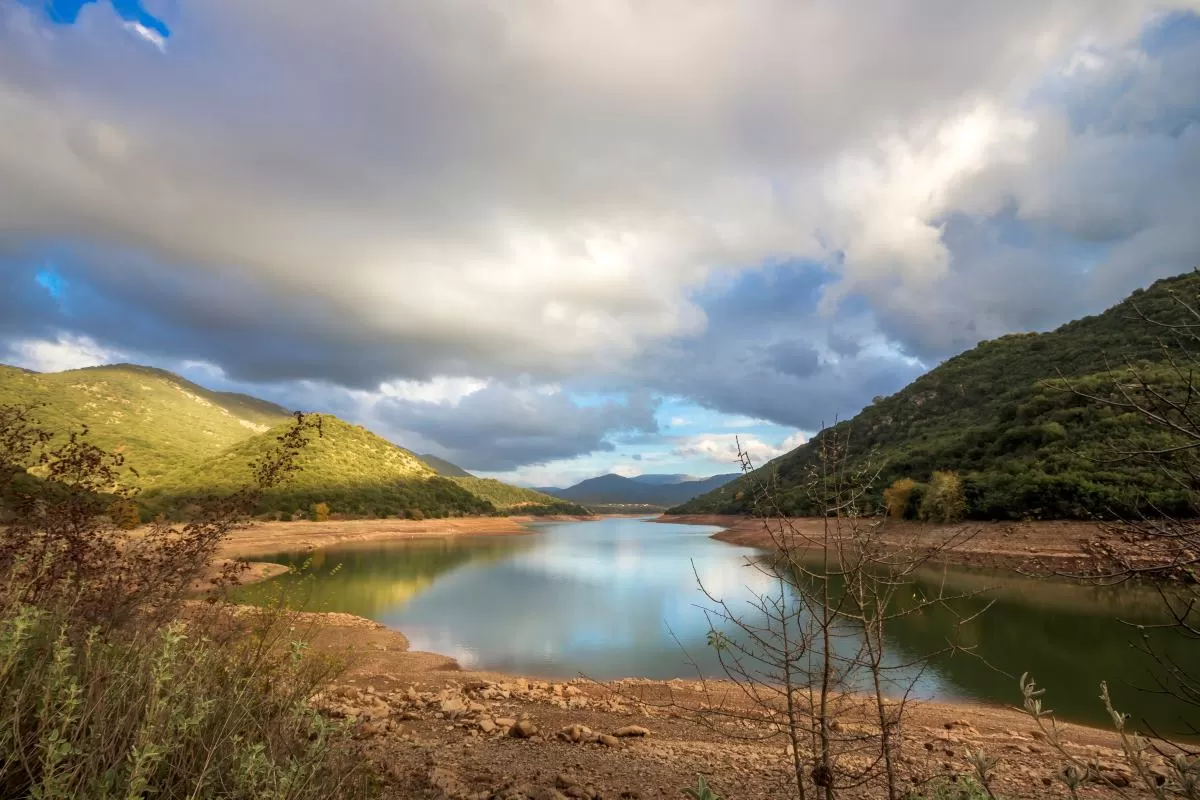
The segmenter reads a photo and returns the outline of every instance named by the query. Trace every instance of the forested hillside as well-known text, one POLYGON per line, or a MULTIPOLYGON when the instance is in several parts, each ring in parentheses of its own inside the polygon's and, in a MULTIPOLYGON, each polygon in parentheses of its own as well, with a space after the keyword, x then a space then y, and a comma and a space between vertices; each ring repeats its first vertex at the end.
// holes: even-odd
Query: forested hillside
POLYGON ((670 513, 753 513, 751 482, 777 481, 777 496, 784 510, 797 515, 817 512, 806 491, 823 442, 837 438, 848 442, 849 466, 879 468, 870 495, 882 505, 884 488, 909 479, 909 515, 919 514, 922 496, 937 471, 957 481, 967 516, 985 519, 1076 518, 1151 510, 1186 513, 1187 498, 1154 464, 1118 453, 1174 444, 1161 428, 1150 426, 1138 415, 1083 396, 1119 397, 1118 385, 1131 385, 1129 364, 1167 391, 1182 390, 1181 379, 1166 360, 1184 354, 1178 337, 1142 318, 1173 324, 1196 323, 1180 300, 1193 303, 1200 294, 1200 275, 1191 273, 1158 282, 1104 313, 1075 321, 1047 333, 1015 334, 987 342, 950 359, 890 397, 878 399, 861 413, 735 482, 672 509, 670 513))
MULTIPOLYGON (((86 425, 90 442, 124 457, 127 483, 142 490, 139 498, 143 519, 158 512, 183 519, 197 499, 233 490, 249 482, 249 462, 265 453, 292 418, 288 409, 247 395, 212 391, 164 370, 125 364, 42 374, 0 364, 0 405, 34 406, 39 424, 61 436, 86 425)), ((329 415, 322 415, 322 436, 312 438, 298 460, 302 469, 290 483, 265 497, 259 512, 286 518, 320 515, 433 517, 502 513, 585 514, 583 507, 503 483, 469 476, 445 477, 416 455, 362 428, 329 415)))
POLYGON ((217 452, 289 419, 289 410, 246 395, 214 392, 164 370, 128 364, 121 364, 42 374, 0 364, 0 404, 36 405, 39 422, 50 430, 63 432, 87 425, 91 442, 105 449, 122 453, 128 465, 138 471, 141 483, 151 482, 185 461, 217 452))

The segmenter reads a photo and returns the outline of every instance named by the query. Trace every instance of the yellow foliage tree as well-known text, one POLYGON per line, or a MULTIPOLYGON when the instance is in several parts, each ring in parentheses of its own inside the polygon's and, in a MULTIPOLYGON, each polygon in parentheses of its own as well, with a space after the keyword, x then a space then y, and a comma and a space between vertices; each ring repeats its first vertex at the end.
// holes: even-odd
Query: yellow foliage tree
POLYGON ((934 471, 927 490, 923 498, 920 510, 920 517, 927 521, 947 524, 961 521, 966 515, 966 503, 961 480, 956 473, 949 471, 934 471))
POLYGON ((320 522, 327 521, 330 516, 330 508, 327 503, 321 502, 313 505, 311 511, 311 517, 312 521, 320 522))
POLYGON ((892 483, 890 487, 884 490, 883 498, 889 517, 895 520, 904 520, 912 493, 918 484, 910 478, 901 478, 892 483))

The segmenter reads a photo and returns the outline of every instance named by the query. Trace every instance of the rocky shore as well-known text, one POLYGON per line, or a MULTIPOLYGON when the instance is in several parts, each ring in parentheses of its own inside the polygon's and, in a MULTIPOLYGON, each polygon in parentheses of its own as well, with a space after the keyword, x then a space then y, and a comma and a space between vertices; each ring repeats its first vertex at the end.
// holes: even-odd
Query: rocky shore
MULTIPOLYGON (((783 737, 766 722, 745 721, 733 737, 704 723, 700 713, 722 684, 632 679, 599 683, 582 676, 564 682, 484 672, 465 672, 448 656, 410 651, 406 637, 377 623, 348 614, 299 614, 315 649, 347 654, 352 667, 318 703, 329 715, 351 721, 364 755, 378 765, 398 797, 449 800, 610 800, 678 796, 702 774, 725 800, 764 800, 787 796, 789 759, 783 737)), ((970 774, 969 753, 981 750, 997 758, 995 790, 1006 798, 1068 797, 1065 786, 1054 777, 1063 764, 1028 717, 1018 711, 978 705, 925 702, 910 705, 903 726, 905 770, 920 781, 958 781, 970 774)), ((225 556, 311 548, 339 543, 427 536, 527 534, 531 531, 519 517, 420 522, 376 521, 259 525, 229 543, 225 556)), ((1094 525, 1045 523, 1026 529, 991 526, 975 539, 971 566, 1010 566, 1018 559, 1078 553, 1079 539, 1093 535, 1094 525)), ((1080 797, 1138 796, 1115 733, 1073 725, 1061 725, 1072 754, 1097 764, 1108 782, 1125 786, 1123 796, 1096 780, 1081 789, 1080 797)), ((769 543, 754 520, 709 517, 663 520, 724 526, 717 539, 761 547, 769 543)), ((866 787, 843 797, 878 797, 878 788, 866 787)), ((867 718, 839 723, 869 732, 867 718)), ((258 565, 250 577, 270 577, 272 567, 258 565)), ((721 703, 739 702, 728 685, 721 703)))
MULTIPOLYGON (((410 651, 403 635, 367 620, 341 615, 304 615, 314 623, 314 646, 352 654, 351 671, 318 702, 330 715, 352 721, 366 757, 375 762, 403 797, 449 800, 540 800, 680 797, 679 791, 702 773, 725 800, 766 800, 785 796, 788 763, 785 740, 766 722, 744 721, 735 738, 713 730, 697 713, 726 684, 632 679, 602 683, 582 677, 565 681, 540 680, 493 673, 460 671, 452 658, 410 651)), ((1007 798, 1068 797, 1054 775, 1061 766, 1027 716, 1013 710, 973 705, 915 703, 907 711, 903 728, 905 769, 921 779, 959 780, 970 773, 969 753, 981 749, 998 759, 995 789, 1007 798)), ((1099 764, 1108 780, 1124 785, 1133 779, 1120 760, 1119 740, 1113 733, 1074 725, 1061 725, 1072 754, 1099 764)), ((1119 796, 1095 781, 1080 794, 1087 797, 1119 796)), ((869 731, 870 723, 852 716, 839 723, 849 730, 869 731)), ((737 702, 735 693, 726 691, 721 703, 737 702)), ((876 797, 874 790, 865 789, 854 797, 876 797)))

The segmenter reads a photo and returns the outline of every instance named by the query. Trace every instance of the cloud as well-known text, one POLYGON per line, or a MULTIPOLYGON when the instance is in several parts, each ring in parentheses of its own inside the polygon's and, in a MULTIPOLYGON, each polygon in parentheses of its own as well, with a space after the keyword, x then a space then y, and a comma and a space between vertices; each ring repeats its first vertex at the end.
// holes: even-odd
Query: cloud
POLYGON ((22 339, 8 343, 7 352, 3 357, 3 362, 38 372, 55 372, 110 363, 117 363, 125 359, 124 354, 103 347, 88 337, 64 335, 55 340, 35 339, 22 339))
MULTIPOLYGON (((931 4, 899 11, 889 3, 843 6, 765 0, 703 7, 672 1, 632 5, 412 3, 355 0, 336 15, 324 3, 216 1, 189 8, 185 26, 171 32, 172 58, 154 60, 123 45, 112 26, 78 24, 47 37, 0 25, 0 114, 10 123, 0 146, 0 172, 9 202, 0 201, 0 237, 34 250, 49 240, 88 241, 87 280, 110 307, 152 302, 162 319, 198 320, 231 334, 164 342, 249 379, 321 378, 358 384, 442 374, 570 376, 584 359, 599 369, 622 364, 656 341, 699 334, 706 318, 691 294, 720 271, 753 269, 778 256, 831 259, 843 294, 881 277, 920 282, 944 276, 949 259, 936 227, 955 182, 1003 156, 1028 130, 1007 105, 1081 40, 1125 42, 1138 33, 1150 5, 1093 3, 931 4), (295 316, 303 316, 309 359, 289 352, 295 316), (220 312, 254 297, 252 318, 220 312), (244 347, 246 329, 253 330, 258 346, 244 347)), ((162 36, 166 26, 140 12, 126 21, 162 36)), ((31 10, 7 9, 10 21, 31 10)))
POLYGON ((898 388, 948 355, 1008 331, 1048 328, 1113 303, 1135 287, 1200 264, 1200 230, 1192 220, 1200 192, 1200 17, 1160 2, 834 3, 761 0, 700 6, 680 0, 618 4, 347 1, 335 14, 312 0, 213 1, 151 15, 137 4, 65 3, 52 23, 39 3, 0 6, 0 295, 0 339, 15 357, 69 364, 115 352, 163 363, 204 362, 224 379, 300 407, 320 407, 377 420, 398 438, 501 469, 609 450, 616 435, 654 436, 651 396, 674 396, 725 413, 812 431, 898 388), (595 407, 572 398, 616 393, 632 399, 595 407))
POLYGON ((758 466, 793 450, 806 442, 809 438, 801 432, 797 431, 778 443, 770 443, 753 436, 741 436, 734 434, 705 434, 686 438, 673 449, 673 453, 682 458, 701 458, 734 465, 739 464, 739 449, 750 457, 754 465, 758 466))
POLYGON ((655 414, 659 402, 644 393, 634 395, 625 403, 611 401, 596 405, 582 405, 562 391, 541 391, 531 387, 491 384, 464 395, 455 402, 445 403, 388 395, 376 398, 369 414, 387 429, 397 432, 411 432, 441 447, 453 461, 468 469, 498 471, 616 449, 609 437, 624 432, 657 432, 655 414))

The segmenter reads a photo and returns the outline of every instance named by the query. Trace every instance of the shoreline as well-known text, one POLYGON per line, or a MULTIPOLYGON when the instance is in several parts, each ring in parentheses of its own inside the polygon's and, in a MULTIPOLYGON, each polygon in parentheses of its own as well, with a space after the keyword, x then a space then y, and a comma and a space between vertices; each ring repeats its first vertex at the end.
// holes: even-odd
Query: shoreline
MULTIPOLYGON (((1086 551, 1087 547, 1100 541, 1121 545, 1096 522, 1067 520, 1024 522, 966 522, 947 525, 906 521, 889 523, 883 534, 885 543, 898 549, 907 549, 917 553, 933 550, 930 564, 1017 571, 1057 572, 1078 575, 1096 574, 1098 560, 1086 551), (947 549, 937 549, 957 540, 961 541, 947 549)), ((764 528, 764 519, 734 515, 663 515, 654 520, 660 523, 716 526, 723 529, 710 537, 726 543, 766 550, 774 549, 772 537, 764 528)), ((790 518, 787 522, 807 549, 819 549, 815 543, 822 536, 823 522, 820 518, 790 518)))
POLYGON ((422 520, 379 519, 279 522, 258 522, 234 533, 223 542, 218 553, 219 558, 245 558, 285 552, 304 552, 347 543, 394 541, 429 538, 450 538, 464 536, 503 536, 528 535, 534 532, 534 523, 572 520, 585 521, 599 517, 522 515, 505 517, 468 517, 422 520))
MULTIPOLYGON (((668 766, 693 759, 691 770, 661 781, 659 788, 673 794, 699 770, 718 779, 738 775, 748 779, 778 758, 779 745, 734 748, 700 723, 655 702, 652 698, 690 698, 689 704, 701 701, 696 680, 653 680, 634 677, 607 681, 553 678, 465 668, 452 656, 412 650, 405 634, 373 620, 339 612, 300 612, 311 628, 314 649, 349 654, 354 663, 332 691, 339 696, 332 713, 371 720, 383 703, 388 709, 385 719, 404 721, 392 731, 383 726, 373 743, 387 751, 388 764, 411 753, 424 765, 431 749, 456 753, 446 768, 462 780, 484 768, 472 754, 495 752, 512 771, 528 773, 533 782, 548 768, 539 751, 512 753, 513 740, 494 722, 525 718, 550 735, 526 740, 552 749, 584 746, 555 742, 552 731, 583 724, 599 732, 635 724, 651 729, 651 739, 625 742, 611 753, 628 763, 631 758, 639 774, 662 763, 662 746, 666 748, 668 766), (488 686, 502 698, 495 711, 479 712, 474 719, 447 725, 447 714, 438 710, 461 699, 469 708, 483 707, 471 687, 488 686), (653 754, 648 762, 634 752, 653 754), (459 745, 470 749, 458 757, 459 745)), ((1040 797, 1050 790, 1052 769, 1059 759, 1048 756, 1029 718, 1014 708, 968 700, 961 701, 913 700, 905 718, 910 751, 930 759, 929 774, 968 773, 964 750, 985 748, 1003 758, 1000 781, 1009 797, 1040 797)), ((415 521, 396 520, 260 523, 221 549, 225 559, 350 543, 464 536, 529 535, 537 532, 532 523, 554 518, 510 517, 415 521)), ((1104 729, 1064 722, 1060 726, 1081 756, 1103 757, 1117 769, 1119 737, 1104 729)), ((736 518, 659 518, 650 521, 723 526, 712 538, 738 545, 761 546, 761 522, 736 518)), ((273 562, 253 561, 242 583, 269 579, 287 569, 273 562)), ((738 799, 775 797, 773 788, 738 787, 738 799)), ((425 766, 414 766, 406 780, 432 781, 425 766)), ((984 550, 976 554, 995 567, 995 553, 984 550)), ((726 681, 711 681, 710 686, 729 688, 726 681)))
MULTIPOLYGON (((571 781, 596 786, 602 797, 675 796, 701 772, 726 796, 744 800, 770 800, 779 796, 784 741, 762 739, 770 734, 766 725, 744 723, 734 734, 720 734, 698 718, 705 704, 715 699, 722 708, 739 707, 741 692, 727 681, 623 679, 543 678, 463 668, 449 656, 410 650, 405 635, 380 623, 346 614, 303 613, 313 626, 313 649, 349 653, 355 659, 346 675, 326 694, 324 709, 335 716, 357 718, 372 757, 399 780, 443 793, 427 796, 460 800, 494 795, 477 793, 479 784, 494 788, 500 777, 534 787, 549 780, 560 791, 571 781), (597 740, 597 735, 630 730, 630 725, 646 732, 597 740), (563 736, 574 730, 586 731, 582 741, 563 736), (530 734, 512 732, 520 720, 530 734), (447 787, 476 785, 458 794, 447 787)), ((969 751, 983 750, 999 758, 994 787, 1008 798, 1040 798, 1052 793, 1061 759, 1052 753, 1028 716, 1013 708, 972 702, 912 701, 905 712, 903 729, 906 764, 927 777, 970 775, 969 751)), ((1060 721, 1058 727, 1073 757, 1099 760, 1108 774, 1131 776, 1121 766, 1119 735, 1104 729, 1060 721)), ((862 705, 838 717, 848 736, 871 727, 862 705)), ((1095 783, 1090 785, 1088 797, 1116 797, 1095 783)))

